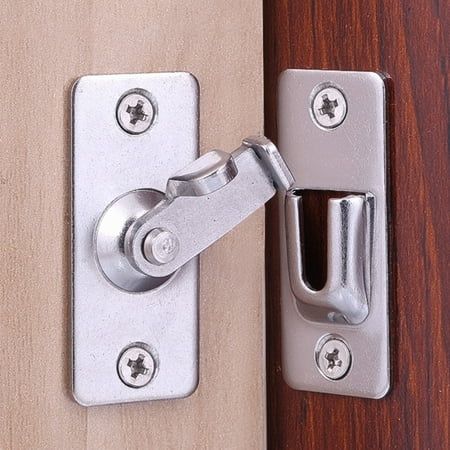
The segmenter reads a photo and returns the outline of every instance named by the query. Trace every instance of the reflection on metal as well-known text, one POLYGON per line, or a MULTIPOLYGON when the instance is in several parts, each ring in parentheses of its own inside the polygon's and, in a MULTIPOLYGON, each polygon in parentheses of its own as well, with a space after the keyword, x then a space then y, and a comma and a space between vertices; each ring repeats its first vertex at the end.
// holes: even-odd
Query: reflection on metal
POLYGON ((139 293, 153 290, 167 282, 171 276, 159 277, 150 277, 136 269, 125 253, 125 245, 127 232, 131 224, 149 210, 158 204, 164 196, 161 192, 151 189, 137 189, 120 196, 109 204, 99 219, 93 237, 98 265, 106 279, 119 288, 126 291, 139 293))
POLYGON ((367 316, 369 311, 370 279, 371 231, 373 227, 373 198, 370 194, 364 195, 350 195, 341 199, 330 199, 328 209, 328 250, 327 259, 328 275, 325 287, 319 291, 313 290, 304 279, 304 268, 301 239, 301 194, 297 191, 290 191, 286 197, 286 230, 288 263, 290 283, 293 294, 297 300, 299 309, 305 317, 317 321, 356 324, 361 323, 367 316), (302 309, 303 303, 311 307, 302 309))
POLYGON ((73 97, 73 391, 78 402, 85 405, 177 398, 189 395, 195 390, 198 379, 198 268, 196 256, 227 233, 276 194, 277 189, 286 192, 295 182, 273 143, 264 137, 246 138, 238 149, 230 154, 215 149, 198 159, 198 85, 188 73, 82 77, 75 85, 73 97), (152 105, 156 105, 150 121, 150 109, 152 105), (139 97, 144 91, 147 104, 139 97), (117 118, 113 114, 118 100, 117 118))
POLYGON ((280 203, 281 253, 282 363, 284 379, 295 389, 374 398, 384 397, 389 388, 388 291, 388 241, 386 161, 386 99, 384 78, 377 73, 309 70, 287 70, 281 75, 279 87, 278 124, 278 144, 281 153, 296 179, 295 186, 280 203), (342 198, 336 197, 329 200, 328 209, 327 251, 327 282, 321 291, 312 289, 305 278, 302 248, 302 190, 314 190, 346 192, 342 198), (319 349, 327 336, 339 336, 338 340, 330 340, 321 357, 319 349))
POLYGON ((162 73, 94 76, 81 77, 74 86, 72 111, 73 161, 73 238, 72 257, 73 283, 72 287, 73 335, 73 395, 80 404, 91 405, 186 397, 195 390, 198 382, 198 262, 196 257, 173 275, 161 277, 151 277, 136 270, 125 254, 125 235, 131 223, 161 202, 168 177, 198 157, 198 86, 194 77, 186 73, 162 73))
POLYGON ((166 196, 161 202, 133 222, 129 227, 124 239, 125 252, 132 266, 142 274, 146 274, 152 279, 163 280, 219 239, 259 208, 275 194, 277 188, 284 192, 292 186, 293 178, 280 156, 275 146, 264 137, 244 139, 243 145, 229 155, 222 152, 213 151, 204 155, 169 179, 167 183, 166 196), (147 255, 142 251, 144 242, 148 241, 149 234, 160 229, 165 230, 175 237, 178 243, 177 253, 163 263, 147 256, 152 253, 152 249, 145 245, 147 255))
POLYGON ((133 191, 121 196, 109 205, 98 222, 95 235, 98 262, 104 274, 111 283, 122 289, 134 292, 142 292, 163 285, 179 269, 258 209, 275 194, 277 188, 286 192, 292 185, 293 179, 274 145, 264 137, 246 139, 241 147, 230 154, 215 150, 205 154, 168 179, 166 186, 166 195, 151 189, 133 191))
POLYGON ((352 358, 350 349, 342 337, 333 335, 328 335, 321 338, 317 344, 315 354, 315 359, 317 367, 324 377, 331 380, 338 380, 344 378, 347 374, 351 366, 351 362, 352 358))

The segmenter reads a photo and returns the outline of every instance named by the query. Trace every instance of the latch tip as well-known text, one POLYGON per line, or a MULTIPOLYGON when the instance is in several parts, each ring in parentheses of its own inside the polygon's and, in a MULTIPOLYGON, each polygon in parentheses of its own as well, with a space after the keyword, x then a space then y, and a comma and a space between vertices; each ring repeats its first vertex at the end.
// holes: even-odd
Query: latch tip
POLYGON ((264 136, 251 136, 243 139, 243 145, 253 149, 262 162, 272 178, 275 186, 277 190, 284 190, 286 191, 293 187, 295 180, 290 170, 273 142, 264 136))

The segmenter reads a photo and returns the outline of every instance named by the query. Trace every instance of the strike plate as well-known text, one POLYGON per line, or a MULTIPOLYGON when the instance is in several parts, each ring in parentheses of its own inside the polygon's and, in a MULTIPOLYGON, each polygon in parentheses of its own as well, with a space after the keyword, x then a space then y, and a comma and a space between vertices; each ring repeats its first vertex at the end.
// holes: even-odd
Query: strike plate
MULTIPOLYGON (((96 244, 108 253, 108 246, 121 245, 114 224, 121 223, 120 201, 108 210, 113 220, 104 220, 101 242, 96 242, 96 226, 103 213, 112 202, 127 193, 137 213, 141 204, 162 197, 168 177, 198 157, 198 87, 196 79, 188 73, 164 73, 158 74, 88 76, 78 79, 73 90, 72 119, 73 157, 73 244, 72 248, 73 288, 72 298, 73 314, 73 395, 81 405, 92 405, 184 397, 190 395, 196 388, 198 381, 198 258, 193 259, 162 283, 152 286, 143 284, 125 285, 114 285, 100 269, 96 244), (129 371, 127 357, 150 381, 142 387, 124 372, 129 371), (137 102, 142 94, 148 102, 146 110, 137 102), (120 103, 129 94, 130 105, 120 103), (146 358, 145 367, 138 368, 142 358, 146 358)), ((102 261, 102 267, 108 267, 108 261, 102 261)))
POLYGON ((388 242, 386 152, 386 95, 385 80, 377 73, 306 70, 287 70, 281 76, 279 86, 278 123, 280 151, 297 182, 291 194, 280 202, 281 238, 281 277, 283 372, 286 382, 294 389, 381 399, 387 392, 390 385, 388 323, 388 242), (301 280, 301 251, 294 253, 299 247, 301 221, 297 215, 302 190, 346 191, 349 196, 329 203, 329 227, 336 232, 328 236, 329 266, 324 298, 301 280), (352 283, 365 287, 356 293, 346 285, 352 283), (337 314, 335 310, 345 311, 346 306, 354 315, 337 314), (351 301, 358 296, 362 299, 360 304, 351 301))

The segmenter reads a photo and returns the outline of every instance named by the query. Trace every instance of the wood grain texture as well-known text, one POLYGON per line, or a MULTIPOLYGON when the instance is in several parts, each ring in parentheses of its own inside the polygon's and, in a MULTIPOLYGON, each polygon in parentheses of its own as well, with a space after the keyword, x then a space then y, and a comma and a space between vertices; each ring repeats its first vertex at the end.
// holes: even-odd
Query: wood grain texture
POLYGON ((70 395, 70 360, 69 232, 70 88, 75 79, 83 74, 171 71, 183 70, 193 72, 199 80, 201 91, 201 151, 213 148, 235 149, 246 134, 263 132, 262 0, 187 0, 143 1, 135 4, 113 0, 86 1, 50 0, 43 2, 3 0, 0 6, 1 45, 0 50, 0 209, 1 243, 0 290, 0 449, 103 449, 126 448, 155 449, 261 449, 265 441, 265 406, 263 317, 264 271, 264 213, 260 211, 205 253, 201 260, 200 385, 193 397, 183 400, 88 408, 76 405, 70 395))
MULTIPOLYGON (((449 6, 446 0, 340 0, 265 0, 265 72, 266 134, 276 139, 276 88, 278 73, 287 68, 301 68, 384 71, 392 77, 390 110, 391 144, 390 151, 391 173, 392 267, 391 332, 392 360, 392 390, 384 400, 368 400, 293 391, 283 382, 280 367, 280 330, 278 249, 277 206, 272 204, 268 210, 267 252, 268 278, 268 434, 270 449, 450 449, 449 423, 450 391, 448 352, 450 347, 449 262, 449 168, 448 145, 449 71, 449 6)), ((316 226, 323 221, 324 208, 315 197, 307 206, 313 216, 307 230, 315 244, 308 254, 323 254, 316 226)), ((321 257, 310 259, 309 277, 319 286, 323 282, 321 257)))

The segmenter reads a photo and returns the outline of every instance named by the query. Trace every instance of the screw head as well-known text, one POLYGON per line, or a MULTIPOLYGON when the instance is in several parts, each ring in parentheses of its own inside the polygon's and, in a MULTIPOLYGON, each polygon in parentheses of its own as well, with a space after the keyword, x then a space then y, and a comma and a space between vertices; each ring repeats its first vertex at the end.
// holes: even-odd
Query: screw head
POLYGON ((166 264, 174 260, 179 251, 180 245, 179 241, 176 235, 168 230, 159 228, 150 231, 144 239, 143 248, 143 252, 146 259, 153 264, 160 265, 166 264))
POLYGON ((313 117, 316 124, 321 128, 327 129, 327 130, 336 128, 344 122, 347 112, 347 102, 343 93, 338 88, 328 85, 322 85, 313 90, 311 106, 312 117, 313 117))
POLYGON ((145 344, 133 344, 122 351, 117 363, 117 371, 122 382, 129 387, 138 388, 144 387, 151 381, 155 374, 156 364, 154 358, 145 344))
POLYGON ((155 107, 150 99, 150 95, 147 91, 140 89, 135 89, 124 94, 118 101, 116 113, 117 121, 123 130, 130 134, 137 135, 141 134, 147 131, 154 121, 155 113, 155 107))
POLYGON ((350 368, 352 359, 350 349, 342 337, 334 335, 327 335, 319 340, 316 348, 315 357, 317 367, 323 376, 331 380, 339 380, 346 376, 350 368))

